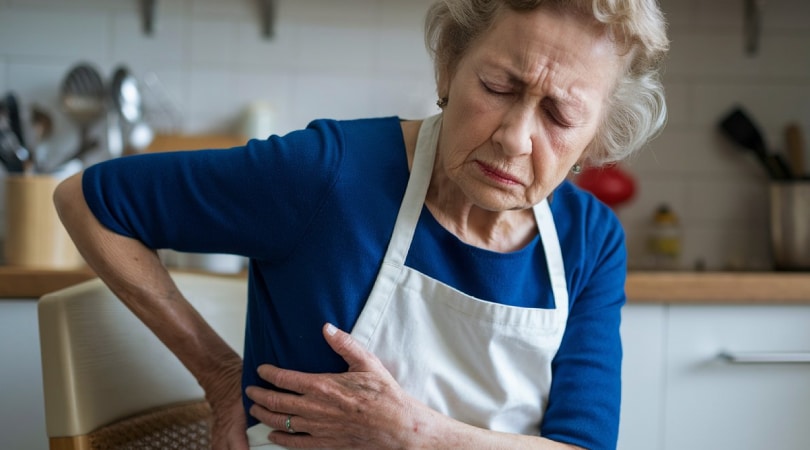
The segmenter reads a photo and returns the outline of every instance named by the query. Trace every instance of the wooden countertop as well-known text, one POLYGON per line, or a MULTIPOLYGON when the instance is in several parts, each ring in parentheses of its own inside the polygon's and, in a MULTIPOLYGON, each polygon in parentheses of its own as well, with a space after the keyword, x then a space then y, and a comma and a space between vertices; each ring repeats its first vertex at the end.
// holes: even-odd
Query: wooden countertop
POLYGON ((629 272, 626 285, 626 292, 629 303, 713 304, 810 304, 810 272, 641 272, 629 272))
MULTIPOLYGON (((629 273, 626 288, 629 303, 648 304, 662 303, 685 304, 810 304, 810 272, 651 272, 635 271, 629 273)), ((52 270, 39 270, 0 266, 0 299, 37 298, 44 294, 93 278, 95 274, 88 269, 66 271, 52 270)))
POLYGON ((55 291, 93 278, 95 274, 89 268, 73 270, 56 270, 36 269, 8 266, 0 266, 0 300, 7 299, 37 298, 46 293, 55 291))

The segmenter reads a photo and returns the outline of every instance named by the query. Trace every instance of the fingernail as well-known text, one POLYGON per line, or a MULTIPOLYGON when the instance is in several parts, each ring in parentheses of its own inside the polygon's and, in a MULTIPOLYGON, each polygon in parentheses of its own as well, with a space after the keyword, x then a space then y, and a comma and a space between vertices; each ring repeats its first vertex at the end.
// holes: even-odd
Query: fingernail
POLYGON ((327 325, 327 330, 326 328, 327 333, 331 336, 333 336, 336 334, 337 330, 337 328, 333 325, 330 323, 328 324, 327 325))

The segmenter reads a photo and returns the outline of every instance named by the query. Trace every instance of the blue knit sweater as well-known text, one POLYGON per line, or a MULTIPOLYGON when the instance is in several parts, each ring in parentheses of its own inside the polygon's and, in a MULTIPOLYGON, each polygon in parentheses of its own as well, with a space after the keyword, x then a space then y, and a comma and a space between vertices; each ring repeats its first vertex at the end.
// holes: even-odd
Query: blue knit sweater
MULTIPOLYGON (((233 149, 141 155, 115 159, 87 169, 82 180, 86 201, 100 222, 115 232, 141 240, 151 248, 169 248, 186 252, 231 253, 250 257, 249 290, 243 381, 245 385, 265 385, 254 369, 263 362, 306 372, 340 372, 347 366, 325 343, 319 329, 327 321, 345 330, 352 330, 373 285, 390 237, 409 174, 398 117, 349 121, 320 120, 301 131, 251 142, 233 149)), ((621 350, 619 334, 620 310, 625 300, 626 255, 622 228, 611 210, 567 181, 554 191, 551 206, 562 247, 570 300, 570 314, 563 342, 553 364, 553 380, 547 409, 538 435, 592 449, 616 448, 619 415, 621 350)), ((427 210, 423 209, 406 265, 480 299, 528 308, 553 308, 543 247, 538 237, 528 246, 514 253, 496 253, 465 244, 438 224, 427 210)))

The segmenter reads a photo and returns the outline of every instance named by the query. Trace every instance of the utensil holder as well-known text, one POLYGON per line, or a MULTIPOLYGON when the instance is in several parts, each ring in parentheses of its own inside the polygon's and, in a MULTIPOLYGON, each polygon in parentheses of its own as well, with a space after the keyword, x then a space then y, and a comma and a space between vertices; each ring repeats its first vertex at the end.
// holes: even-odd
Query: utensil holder
POLYGON ((787 181, 772 182, 770 189, 770 218, 771 244, 776 270, 810 270, 810 180, 785 180, 787 181))
POLYGON ((53 193, 60 180, 52 176, 36 175, 9 175, 6 179, 6 198, 5 263, 12 266, 19 266, 42 269, 73 269, 83 267, 85 263, 59 219, 52 200, 53 193))

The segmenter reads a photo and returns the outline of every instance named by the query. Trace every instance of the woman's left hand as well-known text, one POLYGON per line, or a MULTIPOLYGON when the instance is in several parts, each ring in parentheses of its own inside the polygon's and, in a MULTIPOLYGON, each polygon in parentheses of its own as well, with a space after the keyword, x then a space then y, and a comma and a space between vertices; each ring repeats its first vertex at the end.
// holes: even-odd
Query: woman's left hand
POLYGON ((246 389, 247 396, 256 403, 250 408, 250 414, 266 425, 276 430, 269 435, 272 443, 293 448, 377 449, 410 447, 420 435, 433 412, 405 393, 377 357, 362 347, 347 333, 327 323, 322 330, 329 345, 349 364, 349 371, 339 374, 312 374, 281 369, 272 365, 261 365, 257 371, 263 379, 278 387, 294 393, 284 393, 252 386, 246 389))

